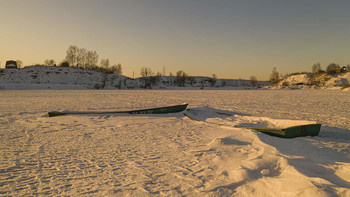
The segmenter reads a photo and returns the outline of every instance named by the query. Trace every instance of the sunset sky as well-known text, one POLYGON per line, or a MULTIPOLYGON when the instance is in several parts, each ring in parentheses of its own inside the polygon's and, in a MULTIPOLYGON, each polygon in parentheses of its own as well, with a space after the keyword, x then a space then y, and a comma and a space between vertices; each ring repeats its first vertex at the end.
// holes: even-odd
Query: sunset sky
POLYGON ((6 60, 22 60, 24 65, 41 64, 47 59, 53 59, 59 64, 65 57, 67 49, 71 44, 89 50, 95 50, 99 55, 99 60, 108 58, 113 63, 122 65, 124 75, 131 76, 135 71, 135 77, 139 76, 141 67, 149 67, 155 72, 162 72, 164 64, 167 73, 182 70, 193 76, 210 76, 215 73, 219 78, 240 78, 247 79, 254 74, 259 80, 267 80, 274 66, 282 74, 305 71, 311 71, 312 64, 320 62, 323 69, 329 64, 334 62, 343 65, 350 64, 350 0, 296 0, 292 1, 270 0, 0 0, 0 68, 5 67, 6 60))

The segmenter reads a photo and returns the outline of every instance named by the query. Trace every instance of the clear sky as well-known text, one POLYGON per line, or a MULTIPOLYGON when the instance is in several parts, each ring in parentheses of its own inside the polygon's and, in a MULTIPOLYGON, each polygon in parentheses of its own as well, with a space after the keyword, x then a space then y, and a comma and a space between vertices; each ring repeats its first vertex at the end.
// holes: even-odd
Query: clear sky
POLYGON ((162 72, 164 64, 166 71, 175 73, 180 69, 191 75, 210 76, 215 73, 219 78, 248 78, 253 75, 260 80, 268 79, 273 67, 277 67, 277 71, 283 74, 295 72, 310 71, 313 64, 320 62, 323 69, 332 62, 344 65, 350 64, 350 0, 295 0, 291 1, 275 0, 0 0, 0 57, 1 67, 5 66, 6 59, 22 60, 24 65, 41 64, 47 59, 53 59, 59 63, 65 58, 67 48, 71 45, 97 51, 100 60, 108 58, 111 63, 122 64, 124 75, 131 76, 135 71, 135 77, 139 75, 141 67, 149 67, 155 72, 162 72))

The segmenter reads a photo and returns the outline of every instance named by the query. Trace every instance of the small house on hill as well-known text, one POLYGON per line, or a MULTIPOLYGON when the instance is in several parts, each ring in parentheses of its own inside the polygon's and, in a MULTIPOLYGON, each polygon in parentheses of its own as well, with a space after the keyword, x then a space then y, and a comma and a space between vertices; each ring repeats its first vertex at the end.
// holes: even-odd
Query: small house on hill
POLYGON ((16 69, 17 67, 17 62, 13 60, 8 60, 10 61, 6 61, 6 63, 5 68, 8 69, 16 69))
POLYGON ((346 72, 347 70, 348 69, 344 66, 343 65, 340 69, 340 72, 346 72))

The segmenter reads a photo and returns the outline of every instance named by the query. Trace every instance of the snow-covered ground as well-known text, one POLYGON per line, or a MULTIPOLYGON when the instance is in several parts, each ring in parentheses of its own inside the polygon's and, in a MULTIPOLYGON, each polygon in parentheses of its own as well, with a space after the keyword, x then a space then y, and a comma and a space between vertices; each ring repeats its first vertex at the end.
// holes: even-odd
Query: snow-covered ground
POLYGON ((57 195, 79 196, 83 195, 104 196, 184 196, 329 196, 350 196, 350 92, 313 90, 181 90, 74 90, 38 91, 0 91, 0 195, 10 196, 57 195), (263 116, 274 118, 315 121, 322 124, 320 136, 289 139, 277 138, 250 130, 210 124, 191 120, 182 113, 159 115, 70 115, 48 118, 47 112, 61 109, 86 111, 91 110, 127 110, 179 104, 189 102, 189 108, 205 106, 255 116, 263 116))
POLYGON ((278 83, 274 88, 275 89, 283 88, 302 89, 311 89, 309 88, 316 89, 338 90, 346 91, 350 91, 350 72, 345 72, 347 73, 340 73, 336 75, 329 75, 325 73, 317 75, 313 77, 312 78, 312 74, 302 74, 292 75, 285 78, 278 83))

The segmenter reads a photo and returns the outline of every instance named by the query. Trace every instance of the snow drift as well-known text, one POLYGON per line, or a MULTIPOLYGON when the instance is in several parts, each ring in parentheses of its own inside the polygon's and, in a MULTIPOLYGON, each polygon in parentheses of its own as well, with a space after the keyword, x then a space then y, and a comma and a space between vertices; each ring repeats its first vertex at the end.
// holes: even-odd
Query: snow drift
POLYGON ((59 195, 78 196, 274 196, 350 196, 350 190, 350 118, 348 104, 350 97, 349 92, 337 91, 304 90, 298 91, 287 90, 235 91, 219 91, 123 90, 117 91, 90 90, 86 91, 0 91, 0 194, 7 196, 59 195), (261 116, 274 118, 307 120, 323 123, 319 136, 288 139, 281 139, 250 130, 210 124, 191 120, 182 113, 159 115, 73 115, 50 118, 46 115, 48 111, 64 109, 80 111, 97 110, 127 110, 171 105, 177 103, 190 103, 189 108, 199 107, 205 105, 225 111, 232 111, 254 117, 261 116))

